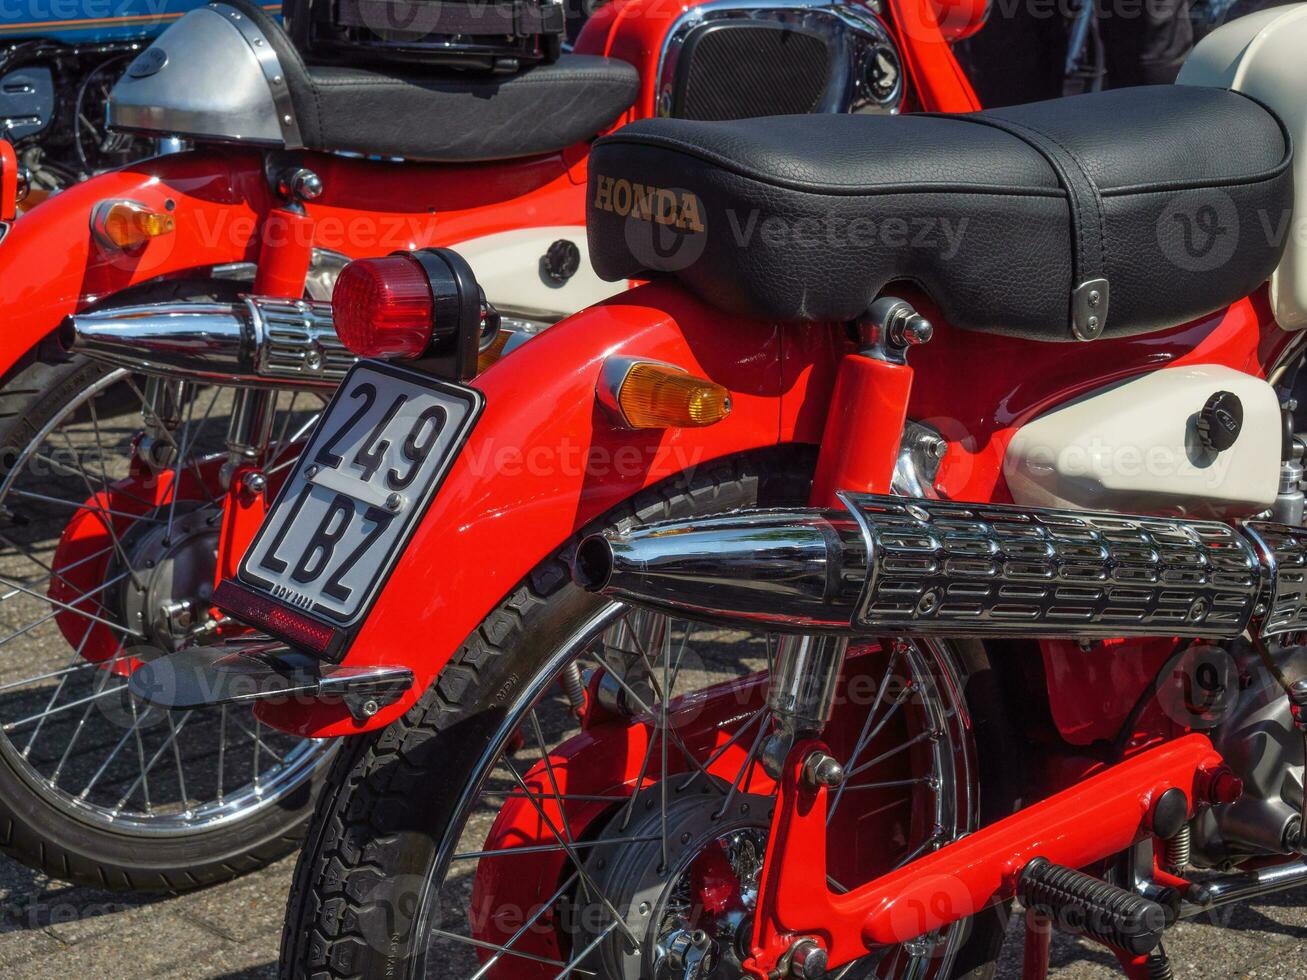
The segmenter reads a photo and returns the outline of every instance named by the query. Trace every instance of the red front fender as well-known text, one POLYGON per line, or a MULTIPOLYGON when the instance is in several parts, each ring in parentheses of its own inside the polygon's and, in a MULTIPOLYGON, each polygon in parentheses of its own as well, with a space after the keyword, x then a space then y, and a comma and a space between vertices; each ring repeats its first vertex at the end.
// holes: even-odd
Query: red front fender
POLYGON ((578 530, 648 486, 710 460, 781 443, 819 441, 837 356, 837 332, 830 329, 734 320, 671 287, 650 284, 568 318, 502 360, 473 382, 487 396, 484 414, 345 658, 348 665, 402 664, 414 670, 415 684, 403 699, 359 726, 340 705, 260 705, 263 720, 299 735, 334 736, 382 727, 404 712, 437 675, 464 640, 515 585, 578 530), (610 355, 638 356, 668 362, 729 387, 734 408, 727 420, 707 428, 630 432, 617 427, 594 398, 602 362, 610 355))
POLYGON ((156 158, 97 176, 49 198, 18 219, 0 245, 0 299, 5 315, 0 334, 0 373, 6 370, 69 315, 97 299, 149 280, 218 264, 253 260, 258 241, 254 233, 260 216, 271 205, 258 154, 246 151, 216 153, 210 150, 156 158), (105 199, 128 198, 158 210, 172 210, 177 230, 128 253, 102 249, 92 237, 91 222, 96 205, 105 199))

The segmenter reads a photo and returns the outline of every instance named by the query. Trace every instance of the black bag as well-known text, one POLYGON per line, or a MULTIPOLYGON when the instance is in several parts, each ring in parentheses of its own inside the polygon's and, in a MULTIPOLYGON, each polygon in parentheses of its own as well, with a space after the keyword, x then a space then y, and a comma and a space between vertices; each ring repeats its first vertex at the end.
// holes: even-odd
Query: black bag
POLYGON ((557 0, 285 0, 282 13, 292 40, 308 59, 320 62, 349 63, 402 63, 506 72, 514 72, 535 63, 557 60, 565 27, 565 7, 557 0))

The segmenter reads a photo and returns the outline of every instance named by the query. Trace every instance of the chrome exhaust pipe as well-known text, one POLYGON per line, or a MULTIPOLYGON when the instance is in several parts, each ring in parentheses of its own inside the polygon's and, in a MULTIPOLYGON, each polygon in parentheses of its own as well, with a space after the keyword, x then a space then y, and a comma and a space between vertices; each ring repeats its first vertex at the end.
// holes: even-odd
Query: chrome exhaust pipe
POLYGON ((1092 637, 1139 636, 1237 637, 1249 629, 1264 637, 1307 628, 1307 529, 1254 521, 1237 528, 1223 523, 951 502, 888 496, 842 494, 843 510, 745 511, 702 522, 667 523, 582 540, 573 563, 573 580, 586 589, 622 600, 707 620, 786 631, 879 635, 1092 637))
POLYGON ((330 303, 286 300, 252 296, 235 303, 168 303, 127 307, 69 316, 59 332, 64 350, 144 373, 164 375, 174 379, 255 387, 335 389, 356 359, 335 336, 330 303))
POLYGON ((847 629, 867 569, 859 526, 843 512, 757 511, 700 522, 659 524, 624 535, 594 535, 580 542, 573 564, 574 581, 593 592, 710 620, 754 623, 814 630, 847 629))

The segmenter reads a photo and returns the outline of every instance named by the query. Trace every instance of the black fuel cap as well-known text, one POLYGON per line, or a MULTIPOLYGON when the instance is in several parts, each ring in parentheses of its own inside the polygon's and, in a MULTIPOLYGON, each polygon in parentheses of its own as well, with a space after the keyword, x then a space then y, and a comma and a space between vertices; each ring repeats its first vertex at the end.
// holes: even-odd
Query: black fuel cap
POLYGON ((1197 427, 1200 438, 1206 447, 1216 452, 1222 452, 1233 446, 1239 436, 1243 422, 1243 406, 1237 395, 1228 391, 1219 391, 1211 396, 1200 411, 1197 421, 1197 427))

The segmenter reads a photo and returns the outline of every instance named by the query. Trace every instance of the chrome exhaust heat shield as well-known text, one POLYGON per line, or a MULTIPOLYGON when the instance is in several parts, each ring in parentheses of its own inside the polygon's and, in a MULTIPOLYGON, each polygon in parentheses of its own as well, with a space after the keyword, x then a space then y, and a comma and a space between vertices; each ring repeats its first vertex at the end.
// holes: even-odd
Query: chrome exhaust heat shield
POLYGON ((335 336, 330 303, 286 300, 253 296, 236 303, 168 303, 126 307, 69 316, 59 334, 64 348, 120 367, 177 379, 255 387, 335 389, 356 359, 335 336))
POLYGON ((803 632, 835 631, 879 635, 1094 637, 1099 636, 1163 636, 1234 637, 1250 629, 1264 636, 1307 628, 1307 530, 1255 521, 1238 528, 1223 523, 842 493, 845 510, 751 511, 702 522, 658 524, 617 535, 591 536, 580 543, 573 565, 577 584, 614 598, 711 620, 803 632))

